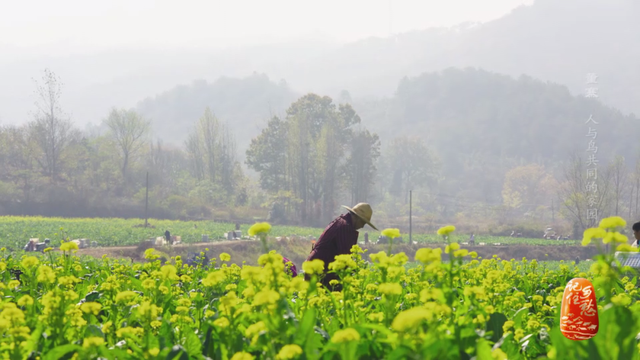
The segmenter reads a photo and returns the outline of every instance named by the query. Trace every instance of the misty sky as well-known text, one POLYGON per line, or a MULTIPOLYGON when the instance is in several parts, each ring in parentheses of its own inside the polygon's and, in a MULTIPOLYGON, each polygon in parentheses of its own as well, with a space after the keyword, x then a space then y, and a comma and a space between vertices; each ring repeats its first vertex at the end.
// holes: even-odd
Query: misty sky
POLYGON ((58 0, 54 1, 5 1, 0 16, 0 44, 14 48, 11 52, 36 54, 42 51, 59 54, 125 46, 166 47, 213 47, 257 44, 304 38, 311 38, 341 42, 347 42, 371 36, 380 36, 437 26, 450 26, 467 21, 487 21, 503 16, 519 5, 529 4, 534 0, 450 0, 446 1, 424 0, 331 0, 315 1, 293 0, 239 0, 235 1, 199 0, 174 1, 128 0, 89 1, 75 0, 58 0))

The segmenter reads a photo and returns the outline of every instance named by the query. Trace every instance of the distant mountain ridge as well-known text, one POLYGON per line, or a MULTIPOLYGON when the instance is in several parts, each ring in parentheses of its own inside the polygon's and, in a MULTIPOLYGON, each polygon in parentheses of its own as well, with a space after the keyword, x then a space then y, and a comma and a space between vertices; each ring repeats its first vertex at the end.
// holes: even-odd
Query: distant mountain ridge
POLYGON ((640 59, 640 2, 631 0, 537 0, 533 5, 520 7, 500 19, 474 26, 451 29, 430 29, 404 34, 388 39, 369 39, 347 45, 305 66, 316 70, 286 77, 296 89, 307 83, 334 93, 347 88, 355 98, 367 95, 390 96, 400 78, 444 69, 450 67, 476 67, 517 77, 523 74, 546 81, 564 84, 575 94, 583 92, 586 73, 598 73, 600 81, 600 96, 604 103, 615 106, 625 112, 640 113, 640 69, 637 65, 640 59))
POLYGON ((596 100, 574 95, 563 85, 540 81, 527 76, 517 78, 473 68, 462 69, 451 68, 439 71, 405 79, 398 85, 395 97, 379 101, 354 101, 353 106, 360 116, 364 126, 380 135, 383 151, 395 137, 419 137, 441 160, 443 181, 439 190, 475 198, 481 193, 483 201, 494 202, 501 199, 502 181, 507 171, 518 166, 533 164, 542 165, 559 180, 563 181, 563 170, 573 155, 579 155, 584 162, 591 153, 587 152, 589 125, 596 131, 599 168, 605 170, 608 162, 618 155, 623 155, 628 166, 632 168, 640 155, 640 143, 636 140, 640 129, 640 120, 637 116, 625 114, 596 100), (586 123, 591 116, 598 125, 586 123))
POLYGON ((146 117, 152 120, 153 131, 155 136, 175 145, 182 145, 197 121, 203 114, 208 106, 219 120, 229 126, 237 142, 239 155, 243 156, 244 152, 253 137, 258 135, 268 120, 273 116, 278 115, 282 116, 287 107, 296 99, 297 94, 292 91, 285 82, 276 83, 272 81, 265 75, 256 74, 242 79, 223 77, 211 83, 203 80, 195 81, 190 85, 181 85, 154 97, 143 100, 137 106, 137 110, 146 117))

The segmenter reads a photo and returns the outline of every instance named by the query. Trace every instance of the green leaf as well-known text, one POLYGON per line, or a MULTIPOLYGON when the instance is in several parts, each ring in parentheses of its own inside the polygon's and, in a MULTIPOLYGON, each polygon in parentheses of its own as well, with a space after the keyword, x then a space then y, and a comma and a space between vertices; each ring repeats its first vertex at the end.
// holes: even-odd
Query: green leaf
POLYGON ((38 347, 38 344, 45 326, 42 322, 39 322, 37 328, 32 331, 31 335, 27 341, 27 349, 31 351, 35 351, 38 347))
POLYGON ((74 353, 80 350, 81 348, 80 346, 72 344, 67 344, 56 347, 49 351, 44 355, 43 360, 57 360, 68 359, 72 357, 74 353))
POLYGON ((490 315, 489 320, 486 325, 486 331, 492 331, 493 333, 491 337, 491 341, 495 343, 502 338, 503 334, 503 327, 504 323, 508 320, 504 314, 500 313, 494 313, 490 315))
POLYGON ((492 348, 493 349, 499 348, 506 353, 509 359, 516 358, 520 357, 520 348, 516 344, 513 338, 513 333, 507 332, 492 348))
POLYGON ((304 344, 310 333, 314 332, 314 327, 316 323, 316 311, 314 308, 310 308, 305 311, 302 317, 301 321, 299 323, 298 330, 294 342, 299 345, 304 344))
POLYGON ((214 343, 212 335, 213 335, 213 327, 209 327, 207 330, 202 347, 202 354, 206 356, 214 356, 214 343))
POLYGON ((520 309, 514 314, 513 318, 514 324, 515 322, 514 328, 521 328, 522 326, 522 321, 524 317, 529 311, 530 310, 526 307, 520 309))
POLYGON ((186 342, 187 352, 190 357, 195 357, 201 354, 202 348, 202 344, 199 338, 193 331, 189 329, 190 330, 185 329, 186 333, 186 342))
POLYGON ((486 339, 481 338, 477 340, 476 345, 476 355, 475 359, 478 360, 493 360, 492 351, 491 347, 486 339))
POLYGON ((82 302, 94 302, 98 300, 102 295, 103 294, 97 291, 93 291, 88 293, 87 294, 85 297, 82 302))
POLYGON ((104 338, 104 334, 101 329, 97 326, 93 324, 90 324, 85 328, 84 337, 99 337, 104 338))
POLYGON ((185 349, 181 346, 179 345, 175 345, 171 350, 168 355, 167 354, 166 360, 189 360, 189 355, 185 349))
POLYGON ((402 360, 410 358, 411 350, 404 346, 399 346, 401 347, 398 347, 393 351, 391 353, 387 354, 385 358, 389 360, 402 360))

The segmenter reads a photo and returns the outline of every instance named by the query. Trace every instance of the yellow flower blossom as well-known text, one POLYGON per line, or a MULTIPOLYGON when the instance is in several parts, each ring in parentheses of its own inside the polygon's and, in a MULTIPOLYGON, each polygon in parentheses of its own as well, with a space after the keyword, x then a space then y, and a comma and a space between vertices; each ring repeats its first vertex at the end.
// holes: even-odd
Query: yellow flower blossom
POLYGON ((616 216, 611 216, 613 217, 604 218, 600 221, 599 226, 600 228, 605 229, 614 229, 620 227, 622 227, 621 228, 626 226, 626 222, 622 217, 616 216))
POLYGON ((112 321, 106 321, 102 326, 102 331, 104 334, 108 334, 112 332, 113 326, 113 325, 112 321))
POLYGON ((231 360, 254 360, 255 358, 254 356, 249 353, 242 351, 243 352, 238 352, 234 354, 231 358, 231 360))
POLYGON ((172 265, 165 265, 161 267, 161 278, 164 280, 178 280, 177 271, 176 267, 172 265))
POLYGON ((331 342, 334 343, 344 343, 348 342, 357 341, 356 342, 360 340, 360 335, 355 329, 351 328, 347 328, 345 329, 336 331, 332 337, 331 338, 331 342))
POLYGON ((265 222, 261 222, 263 223, 257 223, 251 226, 248 231, 249 236, 254 236, 262 234, 266 234, 270 231, 271 227, 270 223, 265 222))
POLYGON ((225 328, 229 326, 230 324, 229 320, 225 317, 220 317, 222 318, 217 319, 214 321, 214 325, 220 328, 225 328))
POLYGON ((151 248, 145 250, 145 253, 144 258, 150 260, 154 260, 159 258, 160 256, 156 254, 155 253, 155 249, 151 248))
POLYGON ((324 270, 324 262, 319 259, 315 259, 311 261, 305 261, 302 266, 303 271, 307 274, 312 275, 316 274, 317 275, 322 274, 324 270))
POLYGON ((157 320, 155 320, 150 322, 150 326, 154 329, 158 329, 162 324, 162 322, 157 320))
POLYGON ((146 289, 154 289, 156 286, 156 281, 155 281, 151 279, 147 279, 142 282, 142 287, 146 289))
POLYGON ((60 249, 61 251, 65 251, 78 250, 78 246, 75 242, 69 241, 70 242, 65 242, 61 244, 60 249))
POLYGON ((85 313, 92 313, 92 314, 97 316, 100 312, 102 306, 100 303, 92 302, 84 302, 80 307, 81 310, 85 313))
POLYGON ((191 305, 192 303, 190 299, 184 298, 182 298, 177 300, 177 304, 180 306, 187 306, 187 307, 191 305))
POLYGON ((601 239, 607 236, 607 232, 602 228, 598 227, 599 228, 589 228, 584 231, 583 236, 582 245, 585 246, 589 245, 593 238, 599 239, 601 239))
POLYGON ((276 356, 276 360, 289 360, 297 358, 297 357, 303 353, 302 349, 299 345, 293 344, 289 344, 291 345, 285 345, 279 352, 276 356))
POLYGON ((34 300, 31 296, 27 295, 23 295, 18 301, 18 305, 22 307, 29 306, 33 305, 34 301, 34 300))
POLYGON ((256 294, 253 303, 256 306, 274 304, 278 301, 280 297, 279 293, 271 289, 265 288, 256 294))
POLYGON ((208 274, 206 278, 202 280, 202 284, 205 286, 210 287, 217 285, 221 283, 226 279, 226 275, 223 271, 219 270, 214 270, 208 274))
POLYGON ((367 317, 370 321, 375 322, 382 322, 384 319, 384 313, 380 312, 375 312, 377 313, 370 313, 367 317))
POLYGON ((25 269, 28 269, 37 266, 39 263, 40 262, 38 258, 34 256, 27 256, 22 259, 21 264, 25 269))
POLYGON ((384 236, 388 238, 393 239, 400 237, 400 233, 399 229, 395 228, 387 228, 389 229, 385 229, 380 233, 384 236))
POLYGON ((440 235, 447 235, 454 231, 455 231, 455 226, 450 225, 448 226, 444 226, 437 230, 437 234, 440 235))
POLYGON ((37 273, 37 281, 40 283, 46 283, 53 284, 55 281, 56 277, 55 273, 52 268, 46 265, 43 265, 38 268, 37 273))
POLYGON ((470 252, 466 249, 461 249, 454 251, 454 257, 464 257, 468 255, 469 253, 470 252))
POLYGON ((384 283, 379 285, 378 290, 381 293, 388 296, 394 295, 398 295, 402 294, 402 288, 400 284, 396 283, 384 283))
POLYGON ((116 303, 123 303, 127 305, 131 305, 131 302, 135 301, 135 300, 138 296, 138 294, 133 291, 122 291, 117 294, 115 299, 116 303))
POLYGON ((346 255, 339 255, 335 257, 335 261, 329 264, 329 270, 337 271, 347 269, 353 269, 357 267, 357 263, 353 260, 351 255, 348 255, 344 254, 346 255))
POLYGON ((116 335, 118 338, 122 338, 126 336, 130 336, 134 337, 141 336, 145 333, 143 328, 135 327, 124 327, 116 331, 116 335))
POLYGON ((514 338, 517 342, 518 341, 524 337, 524 330, 522 329, 516 329, 515 331, 514 338))
POLYGON ((445 253, 450 253, 451 251, 455 251, 459 249, 460 247, 460 245, 459 244, 454 242, 450 244, 445 247, 445 253))
POLYGON ((98 347, 102 346, 105 342, 103 338, 101 337, 88 337, 83 340, 83 345, 82 343, 83 348, 87 348, 98 347))
POLYGON ((77 283, 81 282, 81 280, 72 275, 70 276, 63 276, 59 277, 58 282, 60 285, 67 286, 73 286, 77 283))
POLYGON ((629 295, 625 293, 621 293, 621 294, 616 295, 611 298, 611 302, 616 305, 626 307, 630 305, 632 301, 631 297, 629 297, 629 295))
POLYGON ((441 261, 441 254, 442 250, 440 248, 434 249, 426 248, 422 248, 417 251, 415 256, 415 260, 420 262, 424 264, 427 264, 431 262, 437 262, 441 261))
POLYGON ((425 308, 421 307, 416 307, 401 312, 395 317, 392 323, 392 328, 396 331, 401 332, 405 332, 416 328, 423 323, 429 321, 433 320, 434 314, 425 308))
POLYGON ((264 322, 260 321, 254 324, 250 325, 249 325, 245 331, 245 336, 248 338, 252 338, 251 343, 254 344, 256 343, 259 336, 264 333, 268 331, 268 330, 264 322))

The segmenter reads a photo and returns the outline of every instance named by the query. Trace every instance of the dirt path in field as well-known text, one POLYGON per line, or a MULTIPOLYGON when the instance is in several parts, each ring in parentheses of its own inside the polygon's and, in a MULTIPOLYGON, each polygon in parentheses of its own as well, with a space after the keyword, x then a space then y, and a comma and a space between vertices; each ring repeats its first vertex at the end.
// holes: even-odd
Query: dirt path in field
MULTIPOLYGON (((241 243, 252 246, 259 245, 259 241, 247 240, 237 241, 220 241, 204 243, 181 244, 170 246, 154 246, 154 248, 160 252, 173 256, 180 255, 185 255, 192 252, 198 252, 203 251, 208 248, 211 252, 213 248, 215 253, 224 252, 224 250, 219 250, 218 247, 225 247, 236 246, 241 243)), ((131 258, 134 260, 140 260, 144 258, 144 252, 148 247, 136 246, 119 246, 115 247, 109 247, 87 248, 78 250, 77 255, 86 255, 96 257, 101 257, 106 254, 108 256, 114 258, 131 258)))
MULTIPOLYGON (((596 248, 592 246, 586 247, 570 245, 550 245, 546 246, 526 245, 499 245, 469 246, 465 244, 464 248, 470 251, 476 251, 481 258, 490 258, 495 255, 502 259, 507 260, 513 259, 520 260, 524 257, 528 259, 573 261, 577 259, 584 260, 590 259, 597 254, 596 248)), ((159 252, 169 257, 179 255, 184 256, 194 253, 206 252, 209 258, 218 258, 220 253, 224 252, 231 255, 231 262, 240 265, 245 261, 250 265, 255 265, 259 256, 263 253, 261 243, 253 240, 238 240, 234 241, 218 241, 206 243, 184 244, 172 246, 153 247, 159 252)), ((124 246, 81 249, 76 254, 92 256, 98 258, 106 254, 111 258, 131 259, 133 261, 144 261, 144 251, 148 248, 143 246, 124 246)), ((312 248, 310 242, 305 240, 284 240, 270 242, 269 249, 274 250, 290 259, 300 268, 312 248)), ((393 253, 405 252, 411 261, 414 259, 415 253, 420 247, 439 247, 444 249, 444 245, 439 246, 434 244, 420 245, 398 244, 393 246, 393 253)), ((381 251, 388 251, 388 245, 361 245, 369 254, 381 251)))

